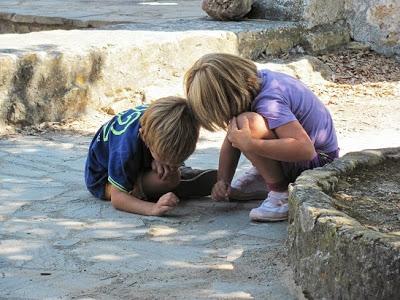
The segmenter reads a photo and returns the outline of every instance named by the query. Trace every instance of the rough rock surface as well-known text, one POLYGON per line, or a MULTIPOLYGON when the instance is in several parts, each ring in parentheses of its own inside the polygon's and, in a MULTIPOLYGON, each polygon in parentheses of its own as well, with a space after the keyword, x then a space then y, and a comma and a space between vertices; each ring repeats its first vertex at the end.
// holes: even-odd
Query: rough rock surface
POLYGON ((240 19, 250 12, 254 0, 202 0, 202 9, 210 16, 215 19, 220 20, 238 20, 240 19))
POLYGON ((250 18, 260 18, 272 20, 279 20, 302 21, 306 26, 310 28, 321 25, 327 24, 331 24, 344 19, 344 0, 333 1, 327 0, 256 0, 254 4, 251 12, 249 15, 250 18))
POLYGON ((15 124, 36 124, 46 121, 57 121, 80 114, 90 107, 101 108, 112 102, 117 102, 131 98, 132 105, 151 101, 158 97, 174 94, 182 94, 182 77, 188 66, 206 52, 227 52, 237 54, 237 39, 233 33, 225 32, 181 32, 175 33, 155 32, 150 35, 146 32, 122 31, 80 31, 54 31, 23 34, 8 34, 0 36, 0 62, 2 70, 0 74, 0 121, 15 124))
POLYGON ((334 190, 340 176, 350 173, 360 166, 374 166, 385 160, 400 156, 400 148, 389 148, 380 150, 367 150, 360 152, 350 153, 328 165, 320 169, 304 172, 290 188, 289 260, 295 272, 295 280, 301 285, 306 296, 317 299, 395 299, 400 293, 400 238, 399 232, 386 233, 375 231, 363 225, 343 212, 336 209, 330 195, 334 190))
POLYGON ((0 33, 23 33, 35 31, 61 29, 97 28, 105 24, 114 24, 143 22, 153 24, 162 20, 181 19, 197 19, 206 15, 201 8, 198 0, 151 1, 135 0, 105 0, 101 1, 101 5, 97 5, 96 1, 80 0, 70 0, 66 1, 54 0, 38 0, 34 1, 28 0, 0 0, 0 33))
POLYGON ((370 44, 375 51, 388 55, 400 55, 400 2, 396 0, 340 0, 336 1, 324 0, 256 0, 251 11, 248 16, 250 18, 259 18, 271 20, 301 21, 307 28, 318 27, 344 21, 349 25, 353 40, 370 44))
POLYGON ((346 9, 347 21, 350 26, 352 36, 354 40, 369 43, 374 50, 387 55, 395 55, 400 56, 400 2, 396 0, 353 0, 349 1, 346 1, 346 9))
MULTIPOLYGON (((194 61, 204 54, 212 52, 226 52, 252 58, 284 52, 302 43, 315 52, 346 42, 341 33, 336 34, 329 30, 318 34, 319 39, 310 40, 308 37, 313 34, 297 24, 289 22, 258 23, 252 22, 225 22, 209 21, 183 21, 162 24, 164 26, 134 25, 113 26, 104 30, 82 30, 37 32, 26 34, 8 34, 0 35, 0 62, 2 70, 0 74, 0 123, 25 125, 30 124, 39 124, 46 121, 57 121, 76 116, 91 108, 109 107, 111 103, 117 103, 113 111, 130 104, 126 100, 132 101, 132 105, 151 101, 163 96, 183 94, 182 82, 184 73, 194 61)), ((348 38, 348 33, 342 32, 348 38)))

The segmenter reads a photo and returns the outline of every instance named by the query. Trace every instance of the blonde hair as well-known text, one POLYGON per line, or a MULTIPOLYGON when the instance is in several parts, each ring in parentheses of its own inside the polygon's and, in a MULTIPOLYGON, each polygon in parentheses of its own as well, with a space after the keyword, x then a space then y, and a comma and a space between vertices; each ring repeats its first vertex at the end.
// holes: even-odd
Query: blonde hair
POLYGON ((202 57, 189 69, 185 75, 185 82, 186 94, 189 104, 200 124, 206 129, 210 131, 214 131, 220 128, 226 129, 230 119, 233 117, 250 110, 251 102, 258 93, 260 88, 260 81, 257 75, 257 66, 250 60, 233 55, 220 53, 213 53, 202 57))
POLYGON ((152 152, 157 154, 162 161, 170 164, 179 165, 193 153, 195 149, 199 134, 199 125, 192 113, 186 99, 175 97, 165 97, 154 101, 144 113, 140 121, 142 130, 141 131, 142 138, 152 152))

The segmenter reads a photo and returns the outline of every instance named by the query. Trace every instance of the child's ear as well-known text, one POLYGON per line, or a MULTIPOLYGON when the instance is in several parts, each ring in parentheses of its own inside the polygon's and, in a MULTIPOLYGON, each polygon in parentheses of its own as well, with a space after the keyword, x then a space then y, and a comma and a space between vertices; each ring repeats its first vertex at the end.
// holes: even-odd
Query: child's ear
POLYGON ((139 128, 139 136, 140 138, 144 143, 148 148, 146 141, 143 139, 143 129, 141 128, 139 128))

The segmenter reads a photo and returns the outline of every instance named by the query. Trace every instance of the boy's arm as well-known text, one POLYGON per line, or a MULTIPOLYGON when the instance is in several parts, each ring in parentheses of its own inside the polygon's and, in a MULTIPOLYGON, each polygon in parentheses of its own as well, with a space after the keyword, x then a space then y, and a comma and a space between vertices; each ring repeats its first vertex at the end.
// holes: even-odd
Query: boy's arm
POLYGON ((161 196, 159 200, 155 203, 145 201, 137 198, 127 193, 121 191, 111 185, 111 203, 116 209, 132 213, 144 215, 149 215, 160 216, 173 209, 177 204, 179 200, 173 193, 168 193, 161 196))

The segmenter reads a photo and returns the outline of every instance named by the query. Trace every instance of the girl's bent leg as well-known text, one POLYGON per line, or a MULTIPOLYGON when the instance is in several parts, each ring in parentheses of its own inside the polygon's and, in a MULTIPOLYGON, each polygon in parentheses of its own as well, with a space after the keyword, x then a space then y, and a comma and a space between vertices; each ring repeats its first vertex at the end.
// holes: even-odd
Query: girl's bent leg
MULTIPOLYGON (((288 183, 284 176, 281 163, 277 161, 260 156, 250 151, 243 153, 256 168, 265 181, 270 190, 283 191, 287 190, 287 185, 288 183)), ((267 121, 260 115, 252 112, 248 112, 240 115, 237 117, 237 121, 239 129, 243 126, 244 119, 247 118, 251 132, 252 138, 259 139, 276 139, 277 137, 275 133, 271 130, 269 128, 267 121)))
MULTIPOLYGON (((269 192, 266 198, 260 206, 251 210, 249 215, 251 220, 256 221, 277 221, 286 220, 288 217, 288 213, 287 192, 288 182, 285 178, 280 162, 260 156, 253 152, 247 150, 244 154, 252 163, 263 178, 269 192)), ((243 126, 244 118, 248 120, 252 138, 259 139, 276 139, 277 137, 273 131, 269 129, 268 124, 262 116, 254 113, 246 113, 241 115, 237 118, 237 122, 239 130, 243 126)))

